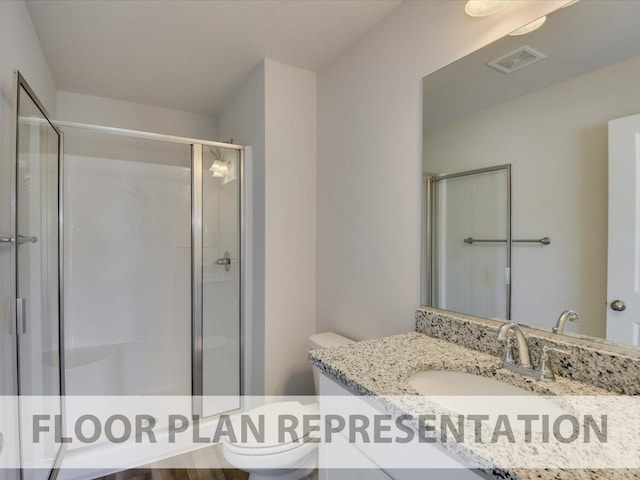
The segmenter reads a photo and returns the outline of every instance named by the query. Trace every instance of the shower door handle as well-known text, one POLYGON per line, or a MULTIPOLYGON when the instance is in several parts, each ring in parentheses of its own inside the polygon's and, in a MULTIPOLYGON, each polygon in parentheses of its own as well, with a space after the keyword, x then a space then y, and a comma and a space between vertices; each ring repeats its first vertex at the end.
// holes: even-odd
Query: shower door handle
POLYGON ((18 235, 18 244, 27 243, 36 243, 38 239, 34 236, 30 236, 18 235))
MULTIPOLYGON (((34 236, 30 236, 18 235, 18 244, 29 243, 36 243, 38 238, 34 236)), ((0 237, 0 244, 13 244, 15 240, 13 237, 0 237)))
POLYGON ((218 259, 213 262, 217 265, 224 266, 226 272, 229 272, 231 268, 231 261, 230 254, 227 250, 226 252, 225 250, 224 257, 218 259))

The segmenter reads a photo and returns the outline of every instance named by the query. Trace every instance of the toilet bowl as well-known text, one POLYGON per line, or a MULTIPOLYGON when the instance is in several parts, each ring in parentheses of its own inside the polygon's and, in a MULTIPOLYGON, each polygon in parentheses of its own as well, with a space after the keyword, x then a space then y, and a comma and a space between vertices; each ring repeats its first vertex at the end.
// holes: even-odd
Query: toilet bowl
MULTIPOLYGON (((263 415, 265 423, 265 438, 259 442, 252 438, 248 438, 243 442, 223 442, 223 452, 226 459, 231 465, 249 473, 249 480, 265 480, 269 479, 288 480, 300 480, 307 477, 317 466, 317 444, 310 440, 319 432, 303 433, 300 429, 300 438, 294 440, 289 436, 280 437, 278 433, 278 417, 283 414, 295 416, 298 420, 298 425, 304 425, 302 418, 306 415, 314 415, 318 413, 317 404, 305 405, 295 401, 267 404, 245 413, 257 424, 257 418, 263 415)), ((309 350, 349 344, 353 341, 332 332, 313 334, 309 340, 309 350)), ((313 371, 316 393, 318 392, 319 372, 314 366, 313 371)))

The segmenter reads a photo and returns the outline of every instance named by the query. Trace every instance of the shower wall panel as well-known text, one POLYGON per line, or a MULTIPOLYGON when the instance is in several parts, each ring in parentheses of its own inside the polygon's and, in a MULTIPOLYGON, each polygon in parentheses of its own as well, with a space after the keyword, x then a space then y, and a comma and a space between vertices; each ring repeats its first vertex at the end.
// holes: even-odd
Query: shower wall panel
POLYGON ((66 375, 67 393, 71 395, 136 395, 157 394, 190 395, 191 391, 191 201, 190 146, 135 139, 93 139, 90 143, 67 132, 65 162, 65 295, 66 375))

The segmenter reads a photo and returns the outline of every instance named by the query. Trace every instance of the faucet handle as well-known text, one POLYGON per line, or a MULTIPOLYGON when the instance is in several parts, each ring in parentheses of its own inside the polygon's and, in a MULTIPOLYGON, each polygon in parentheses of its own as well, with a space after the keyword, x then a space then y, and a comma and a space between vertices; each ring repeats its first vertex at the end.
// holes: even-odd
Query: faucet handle
POLYGON ((555 375, 551 367, 548 362, 549 352, 554 352, 564 354, 569 354, 572 352, 568 349, 559 347, 550 347, 546 345, 543 345, 541 351, 540 359, 537 367, 538 377, 539 381, 550 380, 555 380, 555 375))
POLYGON ((502 364, 515 364, 514 356, 513 343, 513 339, 510 335, 505 338, 505 348, 502 360, 502 364))
POLYGON ((541 351, 542 351, 542 355, 545 356, 550 352, 554 352, 564 354, 569 354, 572 352, 569 349, 560 347, 552 347, 545 345, 543 345, 541 351))

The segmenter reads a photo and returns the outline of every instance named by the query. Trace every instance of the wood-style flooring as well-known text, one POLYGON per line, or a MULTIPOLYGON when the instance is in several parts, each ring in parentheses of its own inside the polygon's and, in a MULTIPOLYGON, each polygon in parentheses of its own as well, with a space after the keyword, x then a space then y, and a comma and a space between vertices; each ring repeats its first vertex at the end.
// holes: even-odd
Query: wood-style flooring
POLYGON ((248 474, 232 467, 226 463, 219 444, 206 447, 135 468, 100 477, 99 480, 248 480, 248 474), (210 468, 197 468, 205 464, 210 468), (210 467, 215 464, 218 467, 210 467))

